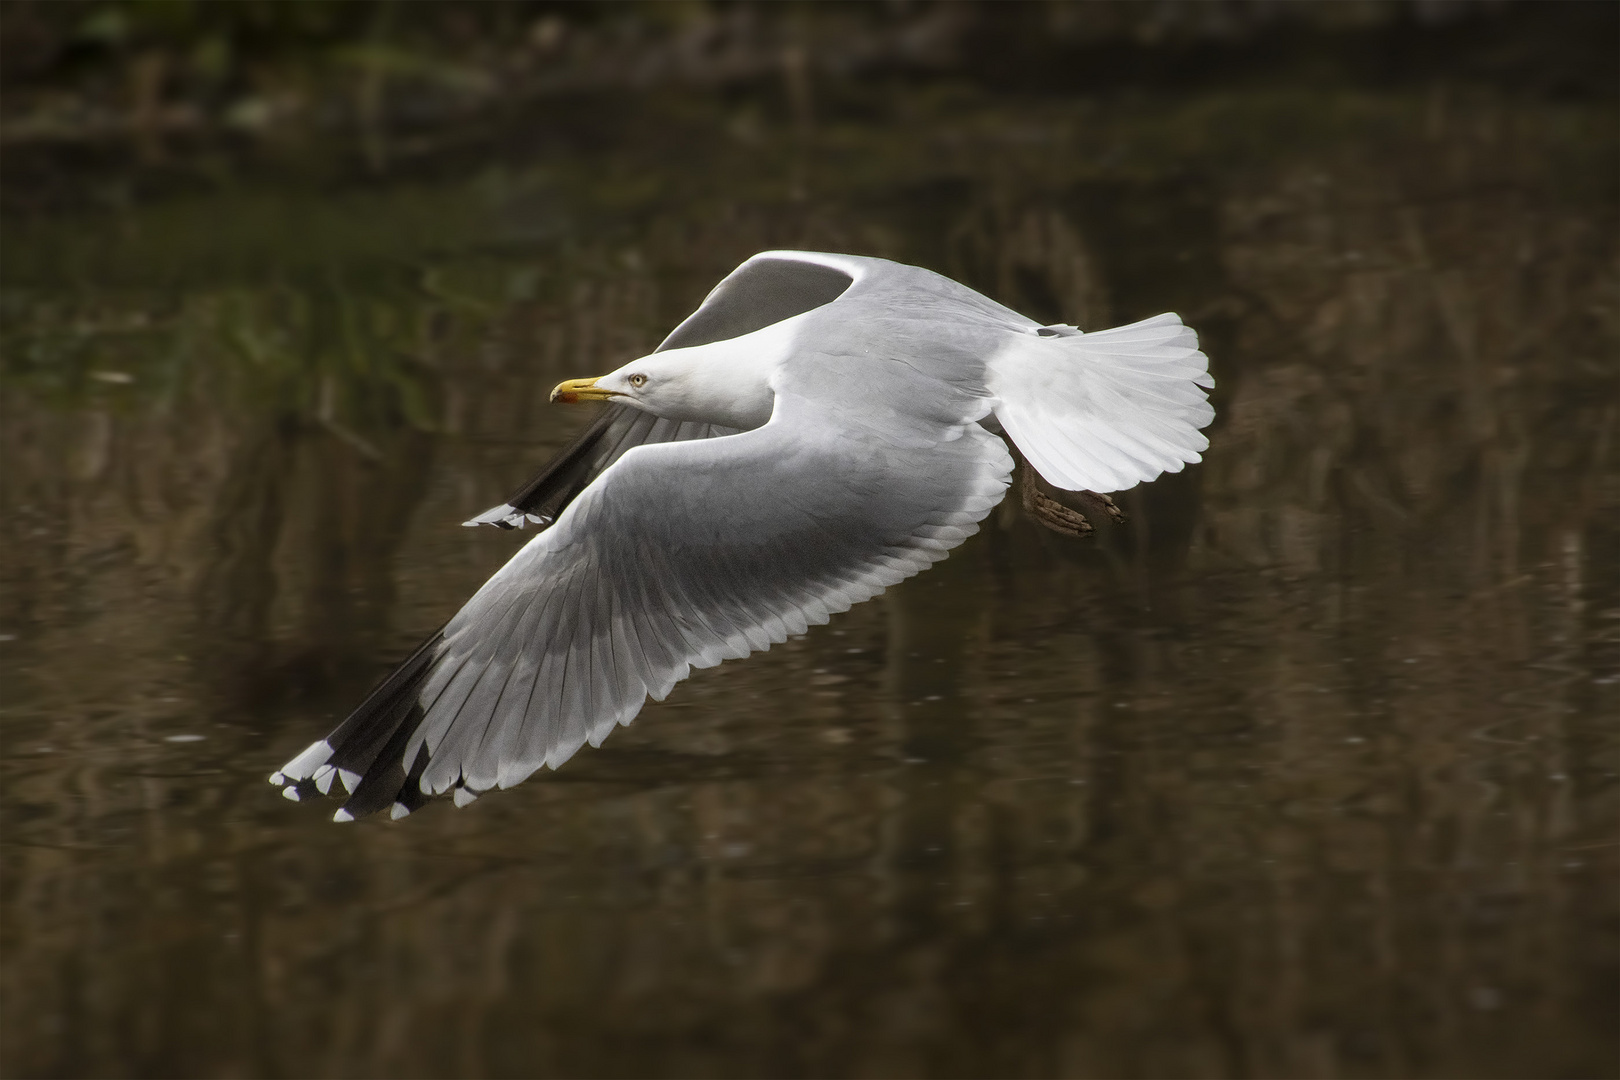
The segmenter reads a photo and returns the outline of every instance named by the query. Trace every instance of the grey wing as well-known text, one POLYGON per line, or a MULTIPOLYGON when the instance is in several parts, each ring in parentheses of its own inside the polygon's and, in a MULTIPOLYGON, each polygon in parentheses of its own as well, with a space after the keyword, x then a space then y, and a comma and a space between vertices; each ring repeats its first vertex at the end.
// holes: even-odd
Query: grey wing
POLYGON ((849 267, 875 261, 815 252, 763 252, 745 261, 714 288, 697 309, 668 335, 657 351, 674 348, 690 347, 738 337, 835 301, 854 285, 857 276, 849 267))
POLYGON ((727 438, 644 446, 626 454, 578 497, 553 527, 531 540, 412 661, 416 666, 366 714, 372 718, 311 747, 277 774, 296 798, 335 770, 352 793, 340 818, 394 805, 398 815, 447 790, 463 802, 481 791, 516 784, 544 765, 557 765, 635 716, 648 696, 661 700, 689 671, 770 647, 924 569, 965 539, 1003 495, 1013 466, 1003 442, 971 421, 932 425, 933 439, 920 441, 914 424, 898 442, 874 426, 856 426, 802 399, 779 399, 770 424, 727 438), (364 755, 349 755, 348 744, 363 745, 364 755))

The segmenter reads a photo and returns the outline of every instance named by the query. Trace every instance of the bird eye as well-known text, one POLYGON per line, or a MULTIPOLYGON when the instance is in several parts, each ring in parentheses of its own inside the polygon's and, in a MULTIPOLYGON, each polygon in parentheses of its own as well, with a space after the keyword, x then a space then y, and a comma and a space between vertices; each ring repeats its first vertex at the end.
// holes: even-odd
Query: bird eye
POLYGON ((632 387, 639 388, 646 384, 648 378, 643 374, 637 373, 629 376, 628 381, 632 387))

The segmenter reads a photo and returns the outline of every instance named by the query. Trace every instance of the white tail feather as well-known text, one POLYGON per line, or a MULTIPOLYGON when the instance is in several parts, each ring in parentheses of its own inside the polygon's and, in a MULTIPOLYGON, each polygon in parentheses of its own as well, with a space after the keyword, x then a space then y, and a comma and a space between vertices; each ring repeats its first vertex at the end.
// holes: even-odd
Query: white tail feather
POLYGON ((1088 334, 1020 335, 990 361, 989 386, 998 399, 996 418, 1044 479, 1062 489, 1104 492, 1123 490, 1198 461, 1209 442, 1200 431, 1215 416, 1203 389, 1214 386, 1194 331, 1169 312, 1134 324, 1088 334))

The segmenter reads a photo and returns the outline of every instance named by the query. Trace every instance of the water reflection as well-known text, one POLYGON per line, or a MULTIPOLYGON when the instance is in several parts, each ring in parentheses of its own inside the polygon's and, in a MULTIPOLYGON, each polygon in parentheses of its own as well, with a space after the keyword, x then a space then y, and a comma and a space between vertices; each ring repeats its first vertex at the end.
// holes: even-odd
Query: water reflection
POLYGON ((5 692, 4 1061, 15 1074, 1500 1075, 1597 1073, 1613 1065, 1616 572, 1613 118, 1562 106, 1443 94, 1290 103, 1259 93, 1227 101, 1091 107, 907 102, 908 116, 826 125, 814 170, 792 177, 679 114, 607 116, 693 147, 674 174, 657 135, 622 159, 508 161, 483 178, 350 200, 228 194, 89 222, 26 222, 9 231, 5 269, 5 692), (767 655, 700 674, 600 750, 477 808, 339 830, 261 783, 505 559, 515 540, 455 523, 504 496, 581 418, 544 407, 554 381, 645 350, 746 253, 776 245, 856 250, 930 264, 1035 316, 1104 326, 1174 307, 1201 329, 1220 384, 1207 464, 1123 498, 1132 522, 1080 545, 1037 528, 1009 503, 976 539, 930 573, 767 655), (724 175, 737 195, 725 203, 691 179, 724 175))

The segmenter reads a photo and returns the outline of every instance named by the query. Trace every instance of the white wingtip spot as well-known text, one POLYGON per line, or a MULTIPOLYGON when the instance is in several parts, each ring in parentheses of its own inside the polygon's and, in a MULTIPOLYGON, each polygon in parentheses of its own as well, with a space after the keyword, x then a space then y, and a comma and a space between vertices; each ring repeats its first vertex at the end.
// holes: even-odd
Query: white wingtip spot
POLYGON ((324 765, 314 773, 313 779, 317 789, 322 795, 329 794, 337 770, 330 765, 324 765))
POLYGON ((287 783, 287 779, 283 773, 278 770, 270 775, 269 779, 269 783, 278 787, 287 783))
POLYGON ((295 786, 286 786, 281 789, 283 797, 291 801, 297 802, 300 801, 300 796, 295 786))
POLYGON ((305 779, 311 776, 315 770, 331 757, 333 749, 324 739, 312 744, 281 768, 280 772, 293 779, 305 779))
POLYGON ((332 821, 339 823, 345 823, 355 821, 354 816, 345 809, 340 809, 333 814, 332 821))
POLYGON ((453 801, 455 806, 459 808, 464 807, 477 800, 478 794, 464 787, 458 787, 453 790, 453 801))
POLYGON ((390 811, 390 816, 391 820, 399 820, 409 815, 411 811, 404 803, 397 801, 392 804, 390 811))
POLYGON ((338 774, 339 778, 348 792, 352 794, 358 787, 362 777, 359 773, 344 769, 339 769, 338 774))

